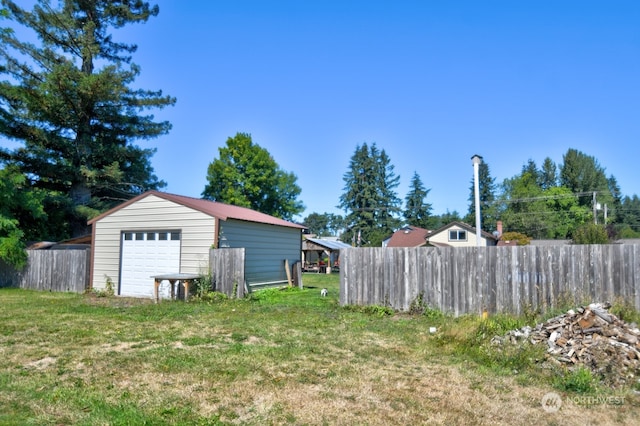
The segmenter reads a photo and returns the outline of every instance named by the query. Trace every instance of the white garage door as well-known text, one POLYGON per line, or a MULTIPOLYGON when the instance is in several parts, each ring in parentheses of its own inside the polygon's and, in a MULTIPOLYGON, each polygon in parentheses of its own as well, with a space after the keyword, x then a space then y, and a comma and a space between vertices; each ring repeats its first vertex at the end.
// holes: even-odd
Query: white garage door
MULTIPOLYGON (((154 284, 151 276, 160 274, 180 272, 180 232, 174 231, 147 231, 143 232, 122 232, 122 253, 121 264, 120 295, 138 297, 154 297, 153 290, 154 284)), ((170 288, 168 283, 164 282, 160 289, 160 296, 166 298, 170 296, 170 288)))

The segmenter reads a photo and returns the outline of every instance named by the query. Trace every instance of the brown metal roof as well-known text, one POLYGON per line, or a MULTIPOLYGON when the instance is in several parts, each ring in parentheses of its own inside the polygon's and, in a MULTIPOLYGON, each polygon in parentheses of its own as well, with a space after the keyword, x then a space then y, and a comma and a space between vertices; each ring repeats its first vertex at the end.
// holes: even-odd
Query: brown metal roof
POLYGON ((304 226, 247 208, 201 199, 173 194, 153 190, 144 193, 100 215, 88 222, 90 225, 103 218, 125 207, 151 195, 185 206, 222 220, 233 219, 266 224, 304 229, 304 226))
POLYGON ((429 231, 423 228, 412 226, 407 226, 394 232, 388 242, 387 247, 417 247, 426 245, 426 238, 429 231))

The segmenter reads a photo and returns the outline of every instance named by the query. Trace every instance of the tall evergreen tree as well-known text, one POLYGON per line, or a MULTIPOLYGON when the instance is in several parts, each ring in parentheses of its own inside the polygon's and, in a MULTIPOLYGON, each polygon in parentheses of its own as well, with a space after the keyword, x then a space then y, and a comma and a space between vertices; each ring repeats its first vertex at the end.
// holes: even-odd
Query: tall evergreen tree
MULTIPOLYGON (((480 210, 481 224, 482 230, 490 232, 496 230, 496 223, 498 219, 499 211, 496 202, 496 188, 495 179, 491 176, 489 166, 484 160, 479 166, 479 172, 478 170, 479 180, 480 210)), ((475 226, 475 185, 472 177, 471 183, 469 201, 470 203, 468 213, 464 220, 470 225, 475 226)))
POLYGON ((435 223, 431 216, 432 206, 430 203, 426 203, 425 200, 430 190, 425 188, 418 174, 414 170, 414 174, 411 181, 409 191, 405 199, 405 208, 403 215, 409 225, 421 227, 427 229, 435 223))
POLYGON ((531 159, 529 159, 522 169, 522 176, 528 174, 529 183, 537 187, 541 187, 542 177, 541 171, 537 167, 536 163, 531 159))
POLYGON ((617 231, 620 238, 636 238, 640 237, 640 199, 635 193, 632 197, 626 196, 623 199, 621 205, 616 212, 616 216, 618 219, 617 231))
POLYGON ((204 198, 230 204, 251 208, 258 211, 288 220, 303 211, 304 207, 302 203, 298 198, 302 191, 296 182, 297 178, 294 174, 281 169, 268 151, 252 141, 251 135, 244 133, 237 133, 235 137, 227 139, 226 146, 219 148, 220 157, 209 164, 207 172, 207 184, 202 194, 204 198))
POLYGON ((139 139, 149 139, 167 133, 171 126, 167 121, 155 122, 153 115, 143 115, 145 110, 173 105, 175 99, 165 96, 161 92, 130 88, 141 69, 130 61, 137 46, 113 41, 111 31, 132 23, 143 23, 158 14, 159 8, 141 0, 63 0, 55 10, 48 0, 39 0, 31 12, 24 10, 13 0, 1 0, 14 26, 33 31, 39 42, 21 40, 12 29, 0 32, 0 73, 6 77, 0 84, 0 134, 25 144, 14 151, 0 150, 0 159, 6 163, 17 165, 35 187, 48 190, 51 197, 57 197, 64 213, 58 226, 73 236, 86 232, 86 220, 104 210, 143 191, 165 186, 153 173, 149 159, 156 150, 140 148, 132 143, 139 139))
POLYGON ((401 224, 397 217, 400 212, 401 201, 395 191, 399 183, 399 176, 395 175, 394 168, 384 150, 379 150, 375 144, 370 147, 365 143, 361 146, 357 146, 354 154, 351 158, 348 171, 344 174, 343 179, 345 183, 344 192, 340 198, 340 207, 346 212, 345 223, 346 231, 343 237, 345 241, 351 240, 354 245, 361 246, 380 246, 383 239, 389 235, 401 224))
POLYGON ((540 185, 544 191, 557 186, 558 177, 557 176, 557 168, 555 163, 547 156, 543 162, 542 168, 540 172, 540 185))
POLYGON ((619 219, 617 213, 622 206, 622 202, 623 196, 619 185, 616 178, 612 174, 607 180, 609 192, 612 198, 611 204, 606 204, 607 212, 608 216, 606 224, 613 223, 618 223, 619 219))
POLYGON ((612 204, 613 200, 609 187, 609 181, 605 174, 605 170, 594 157, 585 154, 575 149, 569 149, 563 157, 564 162, 561 166, 560 171, 560 184, 570 190, 572 193, 580 195, 580 205, 592 207, 593 199, 591 195, 594 191, 597 197, 597 202, 612 204))
POLYGON ((447 208, 446 212, 439 216, 433 228, 436 229, 441 227, 447 225, 452 222, 458 222, 462 221, 462 216, 455 210, 450 212, 447 208))

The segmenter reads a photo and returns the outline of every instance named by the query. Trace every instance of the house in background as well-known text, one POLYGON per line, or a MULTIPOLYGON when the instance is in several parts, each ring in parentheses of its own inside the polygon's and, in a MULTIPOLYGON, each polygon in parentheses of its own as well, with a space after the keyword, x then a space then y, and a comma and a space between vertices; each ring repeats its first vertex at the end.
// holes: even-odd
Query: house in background
POLYGON ((430 231, 426 229, 414 226, 408 225, 396 231, 383 243, 383 247, 419 247, 427 245, 426 239, 430 231))
MULTIPOLYGON (((426 239, 427 245, 439 247, 473 247, 477 246, 477 236, 475 228, 461 222, 452 222, 428 234, 426 239)), ((496 246, 499 239, 499 234, 493 235, 485 231, 481 231, 480 238, 480 246, 496 246)))
MULTIPOLYGON (((303 226, 246 208, 200 199, 154 191, 148 191, 112 209, 89 221, 92 226, 92 242, 90 287, 97 289, 104 289, 109 279, 119 295, 137 297, 154 297, 154 288, 151 276, 161 274, 185 273, 206 275, 209 271, 209 253, 210 249, 245 248, 245 278, 247 286, 287 281, 284 259, 291 264, 300 261, 303 226)), ((162 297, 168 297, 168 289, 162 289, 162 297)))

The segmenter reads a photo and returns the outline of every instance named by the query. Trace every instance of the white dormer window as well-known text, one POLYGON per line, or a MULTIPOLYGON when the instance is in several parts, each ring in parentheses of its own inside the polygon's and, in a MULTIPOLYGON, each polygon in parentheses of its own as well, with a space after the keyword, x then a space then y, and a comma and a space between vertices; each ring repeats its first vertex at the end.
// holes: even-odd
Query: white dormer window
POLYGON ((450 230, 449 233, 449 241, 466 241, 467 239, 467 232, 463 230, 450 230))

